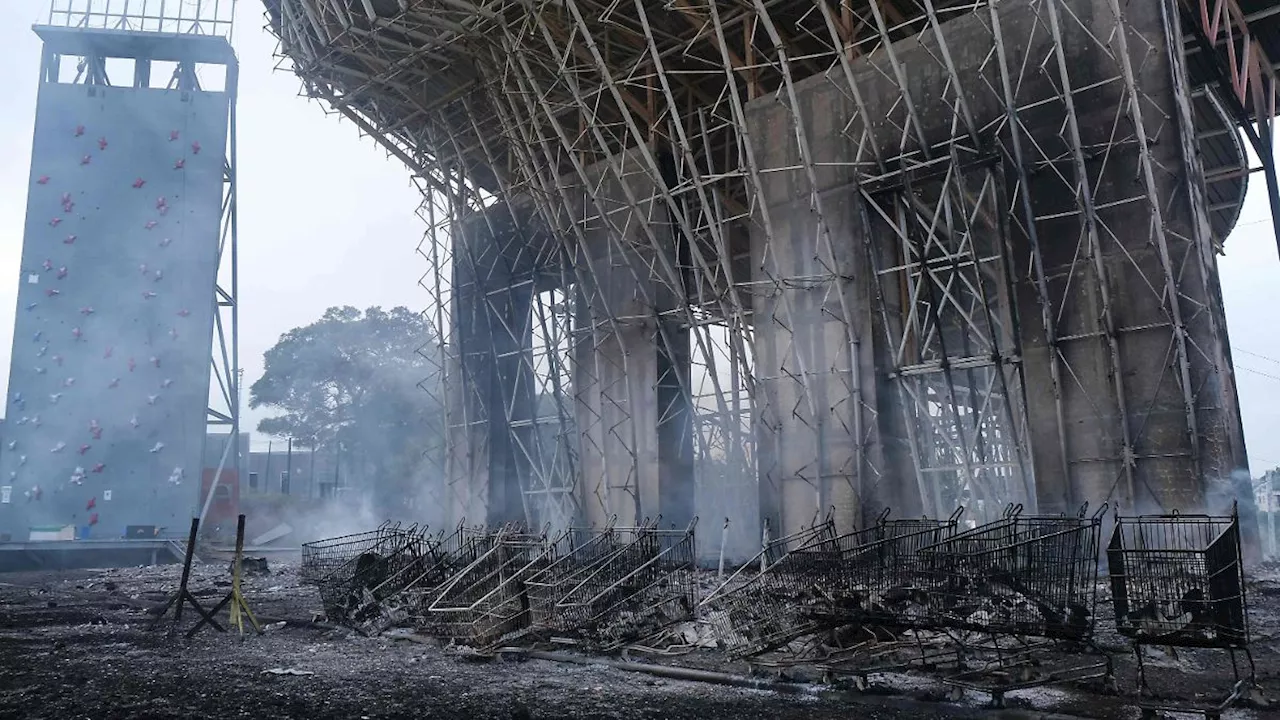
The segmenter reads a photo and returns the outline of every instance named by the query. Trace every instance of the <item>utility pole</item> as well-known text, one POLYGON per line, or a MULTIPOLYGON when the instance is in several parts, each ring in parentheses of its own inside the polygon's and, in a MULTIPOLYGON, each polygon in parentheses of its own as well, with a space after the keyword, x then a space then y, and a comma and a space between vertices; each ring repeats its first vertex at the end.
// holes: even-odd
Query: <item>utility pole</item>
POLYGON ((336 441, 334 472, 334 488, 335 496, 338 492, 340 479, 339 471, 341 460, 341 455, 342 445, 341 441, 336 441))
MULTIPOLYGON (((292 475, 291 471, 292 467, 292 435, 288 439, 286 465, 285 482, 287 488, 291 489, 292 475)), ((289 492, 282 487, 282 492, 286 494, 289 492)))
POLYGON ((271 481, 271 465, 273 449, 273 442, 269 439, 268 452, 263 476, 261 479, 262 483, 261 492, 269 492, 269 489, 271 481))

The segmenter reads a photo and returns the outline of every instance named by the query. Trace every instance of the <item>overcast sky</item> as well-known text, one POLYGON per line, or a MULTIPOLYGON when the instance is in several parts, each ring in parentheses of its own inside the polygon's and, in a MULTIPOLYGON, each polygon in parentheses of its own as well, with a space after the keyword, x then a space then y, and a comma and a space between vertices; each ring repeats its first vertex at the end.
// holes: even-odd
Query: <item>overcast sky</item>
MULTIPOLYGON (((414 252, 424 229, 415 212, 420 198, 405 169, 349 123, 325 113, 319 104, 298 96, 299 82, 292 74, 276 70, 275 41, 265 30, 260 2, 240 0, 234 44, 240 59, 240 92, 238 105, 241 352, 246 388, 260 375, 262 355, 284 332, 314 320, 330 305, 405 305, 418 310, 426 304, 425 291, 416 285, 427 264, 414 252)), ((1227 243, 1227 255, 1220 259, 1230 334, 1235 355, 1251 469, 1255 475, 1280 463, 1280 338, 1275 321, 1280 312, 1280 264, 1270 222, 1263 177, 1255 175, 1240 225, 1227 243)), ((0 111, 0 383, 7 383, 35 108, 40 43, 29 27, 47 19, 48 0, 0 0, 0 85, 6 92, 0 111)), ((245 426, 252 428, 263 414, 245 412, 245 426)))

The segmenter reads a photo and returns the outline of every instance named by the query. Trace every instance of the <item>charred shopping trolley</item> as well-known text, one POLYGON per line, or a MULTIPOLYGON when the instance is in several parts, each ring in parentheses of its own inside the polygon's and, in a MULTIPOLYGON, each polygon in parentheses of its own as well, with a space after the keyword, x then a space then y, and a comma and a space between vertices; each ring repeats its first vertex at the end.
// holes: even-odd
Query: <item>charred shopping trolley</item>
POLYGON ((944 520, 923 518, 890 520, 887 509, 870 528, 837 536, 827 526, 781 558, 765 572, 708 600, 715 613, 709 614, 721 645, 737 657, 750 657, 759 665, 783 665, 814 661, 821 664, 833 659, 830 652, 845 650, 864 639, 876 639, 874 632, 865 628, 868 584, 894 585, 888 578, 908 575, 917 548, 953 533, 961 511, 944 520))
POLYGON ((394 543, 408 530, 397 524, 385 523, 374 530, 330 538, 304 543, 301 548, 301 563, 299 571, 300 580, 303 584, 318 585, 332 573, 364 553, 382 551, 390 543, 394 543))
POLYGON ((1249 646, 1250 638, 1238 516, 1234 505, 1230 516, 1170 514, 1117 518, 1107 549, 1110 580, 1117 630, 1131 641, 1137 659, 1140 705, 1149 717, 1160 711, 1197 712, 1216 719, 1225 708, 1255 691, 1255 669, 1249 646), (1234 685, 1222 702, 1199 706, 1162 704, 1151 697, 1143 659, 1143 645, 1221 649, 1229 654, 1234 675, 1234 685), (1243 654, 1246 667, 1241 669, 1237 654, 1243 654))
POLYGON ((510 640, 527 632, 530 626, 530 600, 526 585, 527 580, 555 561, 555 543, 548 540, 546 531, 535 535, 516 527, 508 526, 497 531, 485 549, 446 582, 427 609, 433 617, 432 627, 436 636, 486 650, 497 643, 510 640))
POLYGON ((1074 516, 1023 516, 1019 505, 1007 510, 1004 517, 921 549, 921 565, 927 579, 920 600, 926 606, 923 625, 945 631, 956 648, 956 671, 943 680, 960 691, 965 688, 988 692, 998 707, 1006 692, 1054 683, 1111 677, 1111 662, 1103 653, 1070 653, 1055 666, 1053 659, 1063 655, 1045 653, 1065 642, 1074 650, 1090 650, 1096 625, 1096 600, 1101 524, 1107 505, 1089 516, 1087 504, 1074 516))
POLYGON ((803 602, 803 588, 812 585, 813 573, 826 567, 810 553, 799 557, 798 552, 811 547, 821 547, 824 553, 835 552, 832 544, 837 536, 833 519, 829 517, 826 521, 771 541, 753 558, 742 566, 702 601, 700 614, 710 625, 718 646, 736 658, 755 657, 784 646, 803 636, 819 629, 803 602))
POLYGON ((571 630, 593 643, 609 648, 644 639, 678 622, 691 619, 697 602, 697 589, 695 579, 695 519, 685 530, 659 529, 656 524, 637 529, 634 538, 600 557, 574 576, 572 585, 556 602, 554 611, 563 627, 571 630))
POLYGON ((318 586, 326 616, 367 632, 377 632, 382 624, 377 621, 380 616, 391 615, 383 605, 403 591, 420 572, 430 544, 426 539, 426 528, 386 524, 373 531, 318 541, 304 545, 301 573, 304 582, 318 586))
POLYGON ((641 532, 652 528, 647 523, 637 527, 614 527, 615 516, 604 528, 572 528, 556 542, 555 555, 546 566, 533 575, 524 583, 530 603, 530 623, 534 630, 555 633, 568 633, 575 629, 560 604, 576 586, 590 575, 596 565, 613 556, 623 548, 636 540, 641 532))
POLYGON ((813 557, 803 563, 816 569, 809 575, 824 578, 822 589, 823 600, 810 611, 819 626, 830 629, 822 639, 822 653, 814 664, 832 674, 852 675, 865 682, 869 674, 926 662, 929 656, 916 635, 907 636, 902 632, 921 626, 921 587, 926 574, 921 564, 920 550, 955 535, 964 508, 958 508, 948 518, 890 518, 887 509, 870 529, 841 536, 831 543, 835 552, 827 552, 821 543, 799 552, 800 558, 813 557), (819 563, 829 566, 818 572, 819 563))

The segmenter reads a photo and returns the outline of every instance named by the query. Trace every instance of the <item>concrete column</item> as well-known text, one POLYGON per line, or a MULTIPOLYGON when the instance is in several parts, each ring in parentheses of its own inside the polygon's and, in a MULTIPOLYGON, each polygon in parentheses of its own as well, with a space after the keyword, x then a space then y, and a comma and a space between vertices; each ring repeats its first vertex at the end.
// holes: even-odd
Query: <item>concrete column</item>
MULTIPOLYGON (((1238 416, 1226 364, 1225 331, 1212 259, 1193 231, 1185 182, 1187 163, 1179 148, 1173 87, 1157 3, 1123 7, 1154 181, 1144 180, 1134 112, 1124 83, 1110 0, 1057 0, 1063 65, 1071 86, 1079 143, 1070 136, 1055 43, 1048 31, 1051 3, 1003 3, 997 9, 1024 158, 1022 168, 1012 163, 1014 142, 989 18, 984 12, 946 22, 950 64, 931 32, 894 44, 895 61, 907 78, 900 88, 886 52, 854 61, 852 71, 865 106, 857 109, 841 72, 797 82, 795 108, 785 92, 749 104, 748 130, 759 166, 770 170, 757 192, 769 215, 757 214, 752 237, 761 512, 787 531, 806 523, 814 509, 840 497, 837 484, 859 485, 848 459, 876 453, 876 472, 860 466, 865 500, 916 508, 945 469, 917 476, 917 462, 938 449, 918 436, 912 454, 911 424, 932 423, 900 395, 892 327, 906 319, 912 300, 881 287, 890 333, 867 287, 877 281, 866 265, 891 237, 876 238, 870 256, 859 249, 866 235, 856 213, 860 200, 852 166, 856 161, 862 181, 875 173, 869 139, 890 156, 905 151, 921 162, 956 133, 966 149, 970 143, 953 107, 958 82, 979 139, 977 150, 1003 159, 1003 194, 994 201, 998 216, 1010 218, 1012 292, 997 298, 1004 345, 998 364, 1015 383, 990 395, 1015 409, 1005 437, 1034 459, 1034 489, 1042 511, 1073 510, 1082 502, 1122 501, 1127 511, 1224 509, 1232 498, 1250 507, 1251 495, 1229 478, 1243 465, 1238 416), (861 448, 847 442, 851 370, 867 370, 857 385, 876 431, 861 448), (1041 263, 1034 263, 1028 225, 1036 230, 1041 263), (1092 192, 1092 210, 1075 191, 1084 181, 1092 192), (832 300, 844 293, 854 301, 838 310, 832 300), (858 342, 857 363, 849 363, 850 339, 858 342), (815 167, 805 172, 802 140, 815 167), (1031 219, 1022 212, 1022 197, 1031 197, 1031 219), (1185 332, 1187 352, 1180 352, 1177 332, 1185 332), (1152 227, 1162 228, 1165 253, 1152 227)), ((973 382, 958 374, 953 389, 973 382)))
MULTIPOLYGON (((816 207, 807 173, 800 171, 773 173, 762 188, 769 221, 762 214, 752 226, 756 428, 761 513, 774 536, 801 529, 834 507, 837 521, 844 529, 863 525, 874 510, 891 503, 915 512, 920 503, 902 498, 899 478, 883 481, 866 471, 871 463, 883 467, 875 416, 864 409, 876 407, 875 339, 871 331, 872 307, 856 199, 848 190, 848 170, 817 169, 819 187, 816 207)), ((748 131, 754 139, 759 162, 766 167, 797 166, 802 162, 792 116, 773 103, 753 106, 748 131)), ((849 151, 838 127, 847 113, 839 96, 806 92, 816 105, 803 115, 812 155, 832 159, 849 151)))
POLYGON ((693 515, 694 494, 691 410, 687 393, 690 368, 689 334, 678 317, 666 313, 677 305, 672 281, 662 264, 676 265, 674 232, 653 180, 632 153, 621 161, 630 198, 614 172, 601 163, 588 169, 594 181, 577 208, 577 221, 586 237, 585 248, 574 244, 575 264, 587 270, 576 294, 573 371, 579 433, 579 498, 585 521, 600 524, 615 516, 622 525, 663 517, 663 526, 687 524, 693 515))
POLYGON ((491 525, 529 521, 522 492, 528 487, 535 407, 530 316, 534 285, 528 260, 527 233, 513 220, 504 205, 490 210, 487 217, 476 216, 464 223, 455 252, 454 271, 453 321, 459 372, 454 381, 460 388, 453 394, 452 422, 463 425, 458 433, 468 450, 461 464, 455 463, 455 484, 468 487, 467 520, 491 525))

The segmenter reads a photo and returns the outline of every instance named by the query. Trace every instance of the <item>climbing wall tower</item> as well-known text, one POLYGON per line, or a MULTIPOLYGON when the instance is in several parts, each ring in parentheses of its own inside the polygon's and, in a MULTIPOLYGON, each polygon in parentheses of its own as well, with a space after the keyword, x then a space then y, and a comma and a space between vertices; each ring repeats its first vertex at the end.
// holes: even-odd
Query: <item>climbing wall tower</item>
POLYGON ((116 538, 133 524, 180 532, 199 507, 198 481, 208 423, 230 424, 237 431, 234 247, 234 110, 236 62, 227 38, 230 24, 184 21, 178 18, 68 16, 34 28, 44 40, 3 447, 0 452, 0 539, 27 541, 33 531, 76 528, 77 536, 116 538))

